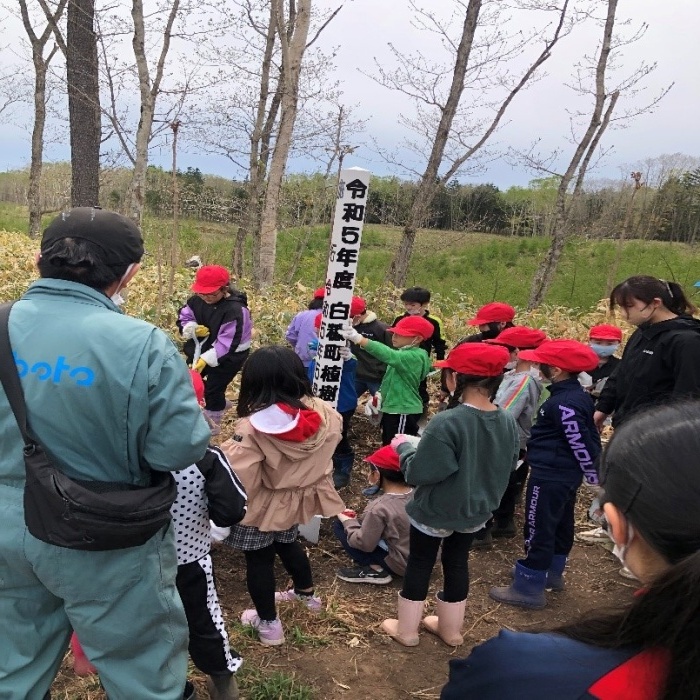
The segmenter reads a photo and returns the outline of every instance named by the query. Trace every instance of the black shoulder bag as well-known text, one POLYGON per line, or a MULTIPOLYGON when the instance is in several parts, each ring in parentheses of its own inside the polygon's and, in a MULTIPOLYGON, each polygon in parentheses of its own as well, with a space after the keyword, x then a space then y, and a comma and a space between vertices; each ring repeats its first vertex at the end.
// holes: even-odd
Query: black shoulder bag
POLYGON ((0 304, 0 380, 23 436, 26 479, 24 494, 25 522, 30 533, 38 539, 57 546, 80 550, 101 551, 121 549, 142 545, 170 521, 170 508, 177 495, 177 487, 172 474, 149 469, 152 483, 146 488, 115 482, 106 482, 72 479, 54 467, 41 445, 29 435, 24 396, 12 356, 8 324, 12 303, 0 304))

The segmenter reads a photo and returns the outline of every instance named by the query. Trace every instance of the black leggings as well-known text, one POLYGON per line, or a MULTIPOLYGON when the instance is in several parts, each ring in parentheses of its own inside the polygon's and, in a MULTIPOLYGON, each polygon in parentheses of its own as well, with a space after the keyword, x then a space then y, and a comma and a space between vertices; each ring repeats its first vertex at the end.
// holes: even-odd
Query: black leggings
POLYGON ((247 587, 256 610, 261 620, 270 621, 277 618, 274 596, 276 587, 274 571, 274 564, 275 554, 279 555, 283 565, 292 578, 295 590, 313 589, 313 580, 309 560, 303 548, 298 542, 286 543, 276 542, 268 546, 257 550, 245 551, 247 569, 246 576, 247 587))
POLYGON ((442 553, 441 558, 444 582, 440 598, 446 602, 459 602, 466 599, 469 589, 469 576, 468 565, 469 551, 476 533, 454 533, 444 539, 424 534, 411 524, 410 531, 410 543, 409 556, 401 596, 407 600, 421 601, 426 599, 431 576, 437 557, 438 550, 442 542, 442 553))

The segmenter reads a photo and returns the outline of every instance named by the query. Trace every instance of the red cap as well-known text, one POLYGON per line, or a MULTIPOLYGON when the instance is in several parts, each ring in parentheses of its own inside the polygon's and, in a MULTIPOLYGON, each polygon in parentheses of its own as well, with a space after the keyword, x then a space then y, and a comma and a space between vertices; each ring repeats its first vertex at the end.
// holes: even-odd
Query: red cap
POLYGON ((609 340, 622 341, 622 330, 616 326, 606 324, 602 324, 591 327, 589 331, 589 339, 609 340))
POLYGON ((377 467, 393 471, 400 471, 400 462, 398 453, 389 444, 380 448, 372 454, 365 458, 363 461, 367 462, 377 467))
POLYGON ((313 298, 316 299, 323 299, 325 296, 325 291, 326 293, 325 287, 320 287, 314 291, 313 298))
POLYGON ((228 270, 222 266, 214 265, 208 265, 202 267, 197 271, 194 282, 191 287, 192 291, 201 294, 211 294, 228 285, 230 281, 230 276, 228 270))
POLYGON ((322 314, 320 311, 316 316, 314 320, 314 326, 317 330, 320 329, 321 324, 322 320, 322 314))
POLYGON ((475 317, 467 321, 468 325, 476 326, 483 325, 493 322, 512 322, 515 316, 515 309, 510 305, 500 302, 492 302, 481 307, 477 312, 475 317))
POLYGON ((543 331, 523 326, 515 326, 505 329, 494 339, 489 339, 482 341, 485 343, 506 346, 519 349, 529 349, 538 347, 543 342, 547 340, 547 336, 543 331))
POLYGON ((195 395, 199 404, 203 404, 204 398, 204 393, 205 389, 203 379, 200 372, 190 369, 189 372, 191 381, 194 389, 195 395))
POLYGON ((599 358, 589 346, 578 341, 565 339, 558 339, 544 342, 536 349, 520 351, 518 358, 521 359, 551 365, 572 373, 588 372, 598 367, 599 358))
POLYGON ((486 377, 498 376, 504 372, 505 366, 510 361, 510 354, 504 347, 496 345, 488 345, 480 343, 462 343, 451 350, 446 359, 434 363, 434 367, 448 368, 462 374, 467 374, 486 377))
POLYGON ((353 296, 352 299, 350 309, 350 316, 353 317, 363 314, 366 310, 367 306, 365 301, 362 297, 353 296))
POLYGON ((405 316, 398 321, 395 326, 388 328, 387 330, 401 336, 411 337, 412 336, 419 336, 424 340, 431 338, 434 332, 434 327, 429 321, 422 317, 418 316, 405 316))

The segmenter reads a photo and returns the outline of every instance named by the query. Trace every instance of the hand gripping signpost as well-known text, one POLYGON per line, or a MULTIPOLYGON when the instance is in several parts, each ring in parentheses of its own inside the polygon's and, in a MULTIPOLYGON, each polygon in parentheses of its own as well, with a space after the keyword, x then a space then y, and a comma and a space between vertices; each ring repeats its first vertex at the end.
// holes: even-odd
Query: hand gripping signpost
POLYGON ((350 309, 356 278, 358 260, 367 201, 370 172, 356 167, 341 171, 337 193, 337 198, 325 284, 325 293, 313 384, 313 394, 336 407, 343 366, 341 350, 347 343, 338 332, 350 322, 350 309))

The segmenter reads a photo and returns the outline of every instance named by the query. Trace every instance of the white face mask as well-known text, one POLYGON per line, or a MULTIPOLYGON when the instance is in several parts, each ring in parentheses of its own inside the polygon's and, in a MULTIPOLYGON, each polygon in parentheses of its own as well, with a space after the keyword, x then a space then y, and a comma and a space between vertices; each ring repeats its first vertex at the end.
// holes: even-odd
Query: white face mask
POLYGON ((613 555, 617 557, 624 566, 625 564, 625 557, 628 549, 634 537, 634 531, 632 526, 628 521, 628 528, 627 541, 622 545, 615 544, 615 545, 612 551, 613 555))
POLYGON ((528 375, 529 374, 534 378, 541 381, 542 377, 539 368, 535 366, 531 366, 528 371, 528 375))
POLYGON ((131 271, 136 264, 137 263, 132 263, 128 266, 126 271, 120 280, 117 288, 110 298, 110 299, 115 305, 119 307, 123 306, 126 300, 128 294, 126 289, 121 292, 123 282, 128 276, 131 271))
POLYGON ((516 360, 511 360, 513 361, 509 361, 505 366, 505 370, 510 370, 515 369, 517 362, 516 360))

